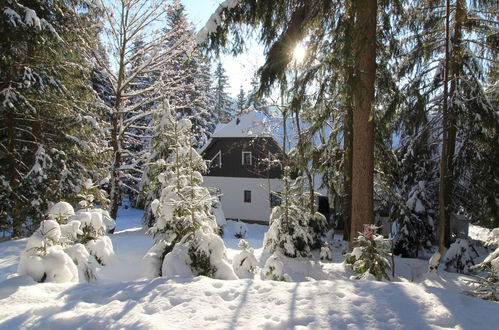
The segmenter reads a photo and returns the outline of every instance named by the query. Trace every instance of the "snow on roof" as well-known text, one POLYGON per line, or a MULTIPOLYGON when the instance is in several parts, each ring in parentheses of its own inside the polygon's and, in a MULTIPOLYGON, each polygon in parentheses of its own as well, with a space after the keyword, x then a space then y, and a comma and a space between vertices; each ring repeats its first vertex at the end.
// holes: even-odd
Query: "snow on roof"
POLYGON ((228 123, 220 127, 217 124, 217 129, 212 136, 213 138, 220 137, 245 137, 268 136, 272 136, 272 129, 271 131, 272 124, 271 120, 264 114, 255 110, 251 110, 251 111, 243 113, 238 116, 228 123))
MULTIPOLYGON (((240 114, 227 124, 218 124, 210 139, 198 152, 202 152, 207 148, 213 138, 238 137, 272 137, 282 148, 284 144, 284 120, 280 117, 272 117, 255 109, 251 109, 240 114)), ((288 152, 297 145, 298 139, 298 134, 295 120, 290 118, 286 120, 286 152, 288 152)), ((321 143, 318 133, 314 139, 317 145, 321 143)), ((308 123, 301 122, 302 129, 306 129, 308 123)))

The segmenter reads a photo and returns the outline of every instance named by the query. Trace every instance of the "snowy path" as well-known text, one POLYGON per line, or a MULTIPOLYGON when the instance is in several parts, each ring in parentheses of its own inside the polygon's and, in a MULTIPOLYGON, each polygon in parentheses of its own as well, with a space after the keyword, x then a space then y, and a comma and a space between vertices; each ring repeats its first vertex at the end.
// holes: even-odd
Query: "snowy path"
MULTIPOLYGON (((465 277, 443 272, 443 278, 427 277, 417 284, 404 280, 389 283, 366 280, 349 280, 340 264, 329 264, 328 269, 338 272, 330 276, 333 280, 288 283, 256 280, 221 281, 204 277, 186 278, 159 278, 152 280, 140 280, 140 260, 152 242, 140 227, 140 211, 128 210, 119 214, 117 233, 112 238, 117 257, 116 263, 99 270, 99 284, 69 284, 37 283, 27 277, 14 277, 20 252, 24 249, 26 239, 0 243, 0 329, 119 329, 285 329, 289 328, 328 329, 439 329, 447 328, 464 329, 495 329, 499 321, 499 304, 465 296, 460 291, 465 277)), ((423 262, 407 258, 400 266, 399 276, 409 277, 414 270, 420 274, 423 262)), ((249 226, 248 239, 255 248, 260 248, 265 226, 249 226)), ((230 249, 229 256, 237 253, 237 241, 228 229, 225 240, 230 249)))

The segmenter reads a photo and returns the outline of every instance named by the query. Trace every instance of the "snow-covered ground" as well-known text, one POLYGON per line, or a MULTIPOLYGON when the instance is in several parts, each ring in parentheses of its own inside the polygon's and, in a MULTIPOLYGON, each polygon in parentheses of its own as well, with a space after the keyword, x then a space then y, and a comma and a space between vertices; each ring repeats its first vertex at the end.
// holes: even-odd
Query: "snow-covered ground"
MULTIPOLYGON (((245 279, 232 281, 216 280, 204 277, 141 279, 141 258, 152 245, 152 239, 146 235, 140 224, 141 212, 133 209, 121 209, 119 215, 116 232, 112 237, 116 258, 112 264, 98 270, 98 284, 50 283, 37 283, 28 277, 15 275, 19 257, 25 247, 26 239, 0 243, 0 329, 32 328, 37 329, 104 329, 108 328, 145 329, 231 329, 235 328, 252 329, 323 328, 346 329, 424 329, 428 328, 495 329, 499 321, 499 304, 467 296, 461 293, 466 287, 467 276, 443 272, 439 276, 426 274, 427 261, 396 258, 396 279, 392 282, 378 282, 370 280, 349 280, 349 270, 340 263, 325 263, 295 260, 286 266, 296 270, 289 275, 298 282, 280 282, 245 279)), ((261 249, 266 226, 246 224, 247 232, 245 238, 254 249, 261 267, 267 256, 261 249)), ((239 252, 238 241, 233 234, 240 231, 238 224, 229 222, 224 237, 230 259, 239 252)), ((340 260, 340 244, 335 249, 335 260, 340 260)))

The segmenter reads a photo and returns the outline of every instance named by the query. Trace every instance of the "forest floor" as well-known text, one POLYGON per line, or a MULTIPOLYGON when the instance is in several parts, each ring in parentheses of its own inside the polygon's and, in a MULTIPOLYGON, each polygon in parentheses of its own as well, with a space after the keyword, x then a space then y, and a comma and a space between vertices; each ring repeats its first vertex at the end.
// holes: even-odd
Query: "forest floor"
MULTIPOLYGON (((438 275, 426 273, 428 262, 424 260, 396 258, 395 277, 392 281, 352 280, 349 268, 342 263, 341 250, 345 247, 341 241, 336 243, 333 262, 327 263, 305 259, 290 260, 286 265, 293 282, 262 281, 260 273, 253 279, 226 281, 204 277, 164 278, 146 280, 142 277, 141 258, 152 245, 152 240, 141 226, 141 210, 122 209, 117 220, 116 232, 111 237, 116 255, 114 263, 98 269, 98 283, 36 283, 28 276, 17 276, 16 271, 20 254, 25 249, 26 239, 0 242, 0 329, 122 329, 394 329, 494 329, 499 322, 499 304, 464 295, 463 290, 469 289, 471 277, 442 271, 438 275)), ((246 225, 247 231, 245 238, 255 250, 255 254, 262 268, 268 255, 262 251, 263 236, 268 227, 254 224, 246 225)), ((238 241, 233 235, 239 231, 237 223, 229 222, 225 229, 224 238, 230 259, 239 252, 238 241)))

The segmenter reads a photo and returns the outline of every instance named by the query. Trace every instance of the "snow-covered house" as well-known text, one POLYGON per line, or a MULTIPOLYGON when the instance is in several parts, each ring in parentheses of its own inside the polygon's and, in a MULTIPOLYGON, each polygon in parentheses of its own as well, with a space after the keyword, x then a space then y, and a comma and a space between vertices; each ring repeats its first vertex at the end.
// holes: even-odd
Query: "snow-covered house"
POLYGON ((204 186, 217 190, 221 195, 221 202, 226 218, 258 222, 268 222, 273 204, 278 202, 277 198, 272 192, 280 191, 282 184, 281 179, 283 172, 282 166, 279 160, 283 160, 284 154, 277 140, 272 133, 272 121, 263 114, 253 110, 239 116, 228 123, 217 129, 202 152, 203 158, 209 162, 209 170, 204 175, 204 186))
MULTIPOLYGON (((280 121, 269 117, 258 111, 253 110, 242 114, 228 123, 218 128, 202 151, 202 156, 209 164, 209 170, 204 175, 204 186, 214 189, 221 194, 221 202, 226 218, 246 221, 267 223, 273 206, 280 202, 279 198, 274 192, 281 192, 283 171, 282 162, 285 156, 282 147, 282 126, 280 121)), ((329 208, 326 197, 319 197, 319 210, 327 215, 329 208)))

